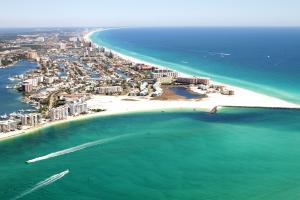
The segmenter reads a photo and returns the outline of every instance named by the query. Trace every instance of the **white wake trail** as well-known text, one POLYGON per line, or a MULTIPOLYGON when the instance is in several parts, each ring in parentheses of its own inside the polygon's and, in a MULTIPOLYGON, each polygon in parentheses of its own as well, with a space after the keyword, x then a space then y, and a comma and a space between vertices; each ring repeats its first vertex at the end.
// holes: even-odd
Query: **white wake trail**
POLYGON ((44 156, 39 157, 26 161, 26 163, 32 163, 44 160, 55 157, 71 153, 84 149, 90 147, 101 144, 109 142, 126 137, 134 135, 135 134, 125 134, 123 135, 117 136, 109 138, 102 139, 95 141, 87 143, 73 147, 59 151, 52 153, 48 154, 44 156))
POLYGON ((15 200, 19 199, 37 190, 54 182, 55 182, 63 177, 70 172, 69 171, 68 169, 60 173, 54 175, 38 183, 32 188, 24 192, 18 196, 13 199, 15 200))

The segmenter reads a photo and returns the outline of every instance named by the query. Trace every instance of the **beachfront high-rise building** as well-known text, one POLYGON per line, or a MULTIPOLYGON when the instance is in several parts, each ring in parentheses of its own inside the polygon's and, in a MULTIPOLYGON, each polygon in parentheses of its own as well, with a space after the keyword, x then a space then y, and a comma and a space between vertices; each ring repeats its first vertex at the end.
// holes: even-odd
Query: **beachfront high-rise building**
POLYGON ((186 77, 178 77, 176 81, 176 82, 184 84, 201 84, 208 85, 210 84, 210 80, 207 78, 202 78, 194 77, 190 78, 186 77))
POLYGON ((69 103, 63 106, 58 107, 56 108, 52 108, 49 113, 49 116, 52 122, 53 121, 58 120, 65 119, 69 116, 76 116, 85 113, 89 112, 88 111, 87 102, 77 101, 75 102, 69 103))
POLYGON ((164 69, 156 69, 158 70, 154 70, 151 74, 151 77, 155 79, 156 78, 164 77, 168 77, 177 78, 178 76, 178 72, 170 70, 164 69))
POLYGON ((68 116, 69 115, 68 106, 59 106, 61 107, 53 108, 51 109, 49 113, 49 116, 51 120, 52 121, 64 119, 66 119, 68 116))
POLYGON ((68 104, 69 111, 69 115, 71 115, 75 116, 80 114, 85 113, 88 111, 87 104, 86 102, 76 102, 68 104))
POLYGON ((41 114, 37 113, 32 113, 28 114, 25 114, 21 116, 21 122, 23 126, 29 125, 31 126, 35 126, 39 124, 41 120, 42 116, 41 118, 41 114))

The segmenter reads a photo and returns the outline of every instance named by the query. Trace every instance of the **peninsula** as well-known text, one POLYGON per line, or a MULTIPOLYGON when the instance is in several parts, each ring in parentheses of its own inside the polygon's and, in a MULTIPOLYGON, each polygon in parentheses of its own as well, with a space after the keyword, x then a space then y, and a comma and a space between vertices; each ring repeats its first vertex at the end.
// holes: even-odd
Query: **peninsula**
POLYGON ((300 108, 300 106, 292 103, 244 89, 216 82, 208 77, 198 77, 181 73, 164 66, 159 66, 121 54, 105 47, 94 43, 90 36, 95 32, 90 30, 78 30, 66 32, 62 31, 42 32, 17 36, 0 42, 0 65, 3 69, 24 58, 38 63, 38 68, 10 78, 15 82, 7 88, 19 91, 23 96, 23 101, 32 105, 35 109, 26 111, 23 110, 1 116, 0 127, 0 139, 4 139, 34 131, 40 128, 73 120, 79 120, 91 117, 131 112, 148 111, 163 111, 174 109, 204 110, 209 111, 217 107, 227 106, 246 107, 289 108, 300 108), (175 92, 179 90, 190 95, 191 99, 179 92, 175 92))

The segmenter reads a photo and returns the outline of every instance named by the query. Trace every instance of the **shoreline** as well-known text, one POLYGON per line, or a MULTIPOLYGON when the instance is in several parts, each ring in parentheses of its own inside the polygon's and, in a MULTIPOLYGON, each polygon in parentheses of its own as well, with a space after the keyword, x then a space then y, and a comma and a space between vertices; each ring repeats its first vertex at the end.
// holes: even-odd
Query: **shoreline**
MULTIPOLYGON (((283 100, 277 97, 266 95, 268 94, 261 93, 251 90, 228 84, 222 83, 214 80, 210 80, 216 84, 220 84, 225 86, 230 89, 233 89, 236 93, 245 94, 249 95, 249 98, 253 96, 255 97, 253 98, 258 98, 267 100, 271 101, 269 103, 265 102, 260 106, 265 107, 291 107, 300 108, 300 105, 295 103, 289 102, 285 100, 283 100), (276 104, 272 106, 267 104, 271 103, 269 104, 276 104)), ((159 65, 145 61, 142 60, 131 56, 125 55, 121 53, 111 49, 102 44, 100 45, 95 42, 91 39, 91 37, 94 33, 99 32, 105 31, 113 29, 121 29, 119 28, 110 28, 106 29, 104 28, 100 28, 98 29, 90 32, 84 36, 85 40, 90 42, 96 46, 96 47, 100 47, 101 46, 105 48, 120 57, 131 62, 136 63, 144 64, 156 67, 162 69, 170 69, 170 70, 178 72, 179 76, 188 77, 196 77, 195 75, 184 73, 171 68, 159 65)), ((241 106, 243 105, 239 104, 237 105, 241 106)), ((196 92, 197 94, 197 91, 193 91, 196 92)))
POLYGON ((171 68, 156 64, 139 59, 131 56, 126 55, 114 50, 109 48, 104 45, 100 45, 92 41, 91 37, 94 33, 99 32, 115 29, 122 29, 120 28, 109 28, 107 29, 101 28, 98 29, 90 32, 84 36, 84 40, 85 40, 92 43, 93 44, 97 47, 103 46, 105 48, 110 51, 114 54, 124 59, 132 62, 135 63, 150 65, 161 69, 167 69, 175 71, 177 71, 179 75, 186 77, 194 77, 194 75, 192 75, 175 70, 171 68))
MULTIPOLYGON (((260 106, 248 104, 246 103, 242 104, 238 104, 233 101, 233 103, 227 105, 223 105, 219 102, 224 100, 218 96, 214 97, 210 97, 202 99, 176 100, 154 100, 149 97, 141 97, 119 96, 112 96, 95 95, 91 99, 87 101, 89 109, 106 109, 104 111, 69 117, 67 119, 55 121, 44 123, 39 126, 31 127, 27 129, 19 130, 7 133, 0 134, 0 142, 8 139, 12 139, 16 137, 26 135, 37 132, 42 129, 66 123, 84 120, 101 117, 126 114, 148 112, 186 111, 195 112, 205 112, 209 113, 215 106, 219 106, 218 110, 223 108, 222 106, 234 107, 239 108, 244 106, 246 107, 275 109, 280 107, 269 105, 260 106)), ((299 109, 300 111, 300 106, 296 107, 289 107, 292 108, 299 109)))
POLYGON ((82 121, 100 117, 104 117, 109 116, 135 113, 152 112, 180 111, 209 111, 208 107, 198 107, 197 101, 189 101, 192 103, 188 104, 181 105, 182 100, 175 100, 169 101, 165 101, 146 99, 141 99, 131 98, 127 96, 117 96, 119 97, 111 96, 104 96, 98 95, 88 101, 89 109, 98 108, 99 104, 99 101, 103 101, 103 98, 109 105, 109 110, 98 112, 90 113, 82 115, 74 116, 70 116, 66 119, 56 121, 52 121, 41 124, 37 126, 26 129, 14 131, 7 133, 0 133, 0 142, 6 140, 15 138, 21 136, 32 134, 40 130, 54 126, 59 125, 66 123, 78 121, 82 121), (161 102, 153 107, 153 102, 161 102), (136 106, 137 101, 141 103, 140 106, 136 106), (119 102, 118 106, 114 105, 119 102), (145 102, 147 102, 148 105, 145 105, 145 102), (112 100, 114 97, 116 101, 112 100), (121 106, 124 109, 120 109, 121 106), (123 105, 124 103, 128 106, 123 105), (129 102, 127 104, 125 102, 129 102))
MULTIPOLYGON (((84 35, 84 39, 87 41, 91 42, 93 44, 97 47, 103 47, 108 50, 110 51, 114 54, 126 60, 136 63, 144 64, 153 66, 162 69, 167 69, 178 72, 179 76, 188 77, 196 77, 209 78, 213 83, 226 86, 228 88, 236 90, 242 90, 255 93, 267 97, 280 100, 294 105, 300 106, 300 103, 296 102, 291 102, 282 98, 276 96, 270 95, 260 91, 256 91, 252 89, 248 89, 244 87, 234 85, 230 83, 224 83, 221 81, 217 81, 212 79, 209 74, 205 75, 195 75, 187 72, 183 72, 168 66, 164 66, 159 64, 152 63, 148 61, 143 60, 139 58, 135 58, 135 57, 124 54, 110 48, 105 45, 101 44, 100 45, 95 42, 91 39, 91 37, 94 33, 112 30, 113 29, 123 29, 123 27, 122 27, 118 28, 100 28, 89 32, 88 34, 84 35)), ((262 87, 263 86, 259 85, 253 84, 258 87, 262 87)), ((246 82, 243 80, 238 80, 238 81, 242 82, 246 82)), ((277 92, 283 92, 279 90, 278 90, 277 92)), ((129 27, 124 27, 125 28, 131 28, 129 27)))
MULTIPOLYGON (((234 86, 221 83, 223 85, 234 90, 235 94, 232 96, 228 96, 217 93, 210 93, 207 98, 202 99, 182 100, 155 100, 149 97, 110 96, 94 95, 91 99, 87 101, 88 107, 90 109, 99 109, 99 107, 106 110, 104 111, 96 113, 91 113, 74 117, 68 117, 67 119, 44 123, 39 126, 7 133, 0 134, 0 141, 13 138, 19 136, 27 135, 38 131, 45 128, 70 122, 90 119, 105 116, 145 112, 164 112, 168 110, 205 111, 210 112, 215 106, 241 107, 266 108, 291 108, 300 109, 300 105, 292 103, 270 96, 234 86)), ((139 63, 153 66, 155 67, 177 71, 171 68, 161 66, 131 57, 110 49, 104 45, 104 47, 121 58, 134 63, 139 63)), ((94 32, 104 31, 110 29, 98 29, 89 33, 84 36, 85 41, 89 41, 98 47, 101 46, 92 41, 91 36, 94 32)), ((186 74, 179 71, 180 76, 189 77, 193 77, 193 75, 186 74)), ((198 88, 189 87, 191 91, 199 94, 198 88)), ((214 83, 219 83, 213 80, 214 83)))

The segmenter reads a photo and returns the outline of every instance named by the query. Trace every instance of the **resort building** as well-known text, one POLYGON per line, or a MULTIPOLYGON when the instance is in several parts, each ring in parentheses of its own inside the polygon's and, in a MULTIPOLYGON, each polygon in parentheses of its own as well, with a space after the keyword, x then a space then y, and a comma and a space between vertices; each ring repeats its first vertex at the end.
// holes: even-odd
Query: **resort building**
POLYGON ((36 113, 30 113, 32 114, 27 114, 21 115, 21 120, 22 126, 28 126, 26 125, 34 126, 38 125, 41 121, 42 116, 40 115, 42 114, 36 113))
POLYGON ((208 85, 210 84, 210 80, 206 78, 202 78, 194 77, 190 78, 182 77, 178 77, 176 81, 177 83, 188 84, 201 84, 208 85))
POLYGON ((123 88, 120 86, 108 86, 106 87, 101 87, 97 88, 97 93, 102 94, 118 94, 123 92, 123 88))
POLYGON ((69 115, 73 115, 74 116, 84 113, 88 112, 87 103, 85 102, 76 102, 68 104, 68 111, 69 115))
POLYGON ((173 70, 160 69, 156 69, 158 70, 154 70, 151 74, 151 77, 155 79, 155 78, 168 77, 177 78, 178 76, 178 72, 172 71, 173 70))
POLYGON ((143 64, 137 64, 135 67, 136 70, 147 71, 151 71, 155 69, 153 66, 151 66, 143 64))
POLYGON ((59 106, 61 107, 53 108, 51 109, 49 113, 50 120, 52 121, 66 119, 68 116, 69 115, 68 106, 59 106))

